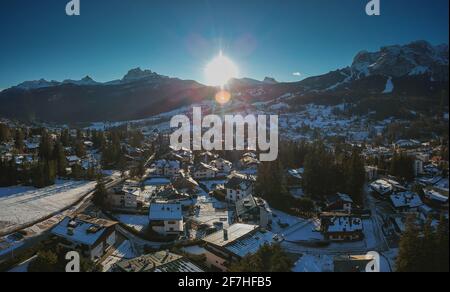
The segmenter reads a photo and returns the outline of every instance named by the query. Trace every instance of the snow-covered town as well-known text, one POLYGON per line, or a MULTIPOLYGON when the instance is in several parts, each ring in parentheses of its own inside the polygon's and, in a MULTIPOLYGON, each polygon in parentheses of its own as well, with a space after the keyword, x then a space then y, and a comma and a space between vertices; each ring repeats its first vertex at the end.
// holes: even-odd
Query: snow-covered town
MULTIPOLYGON (((76 249, 85 257, 90 269, 107 272, 172 271, 233 271, 241 260, 257 253, 266 246, 276 246, 282 250, 295 272, 365 271, 366 264, 373 260, 369 253, 376 252, 381 256, 380 269, 384 272, 395 271, 402 235, 410 228, 408 222, 413 220, 416 227, 429 225, 437 228, 448 221, 448 141, 437 138, 426 140, 399 139, 390 136, 392 124, 401 125, 408 121, 392 118, 374 122, 369 115, 344 117, 349 105, 325 106, 309 104, 296 111, 289 110, 289 106, 268 109, 280 115, 282 145, 277 163, 260 162, 256 151, 192 151, 188 149, 174 150, 169 143, 170 128, 166 119, 176 113, 171 112, 146 120, 125 122, 117 124, 97 123, 80 129, 52 126, 34 127, 3 120, 1 152, 3 185, 11 184, 6 178, 13 179, 15 184, 0 188, 0 253, 2 269, 14 271, 28 270, 44 246, 54 246, 59 253, 76 249), (328 170, 320 166, 328 154, 345 159, 328 170), (325 186, 329 184, 341 185, 338 181, 342 175, 353 175, 355 186, 325 186), (35 175, 36 168, 49 182, 39 186, 41 179, 35 175)), ((243 105, 238 100, 229 105, 230 112, 243 105)), ((206 112, 213 112, 212 103, 203 104, 206 112)), ((254 104, 252 109, 262 113, 261 104, 254 104)), ((177 113, 188 113, 191 108, 182 108, 177 113)), ((278 99, 271 103, 284 104, 278 99)), ((248 108, 242 114, 251 113, 248 108)))
MULTIPOLYGON (((183 288, 196 290, 272 288, 293 283, 300 288, 300 273, 382 273, 449 272, 449 101, 449 0, 335 0, 319 1, 297 0, 187 0, 117 1, 82 0, 40 1, 13 0, 0 4, 0 273, 126 273, 157 272, 154 283, 163 285, 164 289, 183 288), (278 278, 278 274, 288 275, 293 281, 278 278)), ((305 279, 316 286, 326 281, 317 282, 305 279)))

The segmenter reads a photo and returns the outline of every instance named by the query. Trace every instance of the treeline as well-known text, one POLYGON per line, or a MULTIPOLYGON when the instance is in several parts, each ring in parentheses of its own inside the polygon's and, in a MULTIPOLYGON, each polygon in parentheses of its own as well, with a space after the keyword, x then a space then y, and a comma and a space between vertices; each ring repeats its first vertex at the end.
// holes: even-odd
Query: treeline
POLYGON ((255 193, 259 194, 271 204, 278 208, 289 207, 298 209, 303 212, 311 212, 314 206, 311 201, 307 199, 299 200, 294 200, 288 192, 286 182, 286 169, 304 167, 304 173, 302 182, 304 191, 310 198, 321 201, 326 199, 327 196, 333 195, 339 192, 345 193, 350 195, 356 204, 363 205, 363 188, 365 181, 365 165, 359 149, 349 147, 343 144, 339 145, 332 149, 328 149, 322 142, 317 142, 313 144, 309 144, 305 142, 289 142, 280 147, 280 151, 279 160, 272 162, 263 162, 259 167, 255 193))
MULTIPOLYGON (((81 131, 78 137, 72 140, 67 130, 63 131, 60 137, 53 138, 45 129, 39 132, 41 138, 37 155, 37 161, 30 162, 26 161, 17 164, 15 155, 9 161, 5 159, 0 159, 0 186, 4 187, 8 186, 12 186, 20 184, 32 186, 40 188, 53 185, 57 177, 79 179, 87 179, 92 180, 96 178, 96 170, 92 167, 86 170, 79 165, 72 165, 70 174, 67 172, 68 164, 64 147, 74 147, 76 153, 82 157, 86 155, 86 151, 81 136, 81 131)), ((23 140, 15 140, 15 145, 19 142, 23 143, 23 140)), ((15 133, 24 133, 19 128, 15 133)), ((24 136, 19 134, 20 138, 24 136)))
POLYGON ((438 226, 434 228, 430 218, 422 228, 417 225, 416 220, 413 215, 407 218, 406 229, 401 238, 399 246, 399 255, 396 264, 396 272, 449 272, 449 231, 448 220, 442 217, 438 226))
POLYGON ((105 133, 99 132, 93 135, 93 140, 94 144, 100 144, 99 148, 102 152, 102 165, 104 169, 112 169, 125 170, 127 163, 127 157, 129 153, 125 143, 132 147, 141 148, 143 145, 145 138, 140 130, 130 130, 124 126, 111 129, 105 133))
POLYGON ((396 152, 393 156, 389 158, 383 156, 370 158, 367 160, 367 164, 372 166, 376 166, 379 174, 390 175, 404 181, 411 182, 415 179, 415 175, 414 164, 415 160, 414 157, 409 156, 404 152, 396 152))
POLYGON ((323 144, 319 142, 312 145, 310 150, 305 159, 303 181, 303 186, 305 193, 316 199, 323 200, 328 196, 340 192, 350 195, 356 204, 363 205, 363 189, 365 181, 365 172, 364 161, 358 148, 353 148, 350 153, 335 147, 334 151, 329 149, 323 144))

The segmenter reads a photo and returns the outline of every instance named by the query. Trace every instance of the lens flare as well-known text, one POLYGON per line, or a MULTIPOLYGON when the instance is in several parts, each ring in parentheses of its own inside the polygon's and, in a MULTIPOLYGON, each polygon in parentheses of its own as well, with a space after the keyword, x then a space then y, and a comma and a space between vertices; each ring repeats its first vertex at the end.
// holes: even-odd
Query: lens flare
POLYGON ((235 63, 221 52, 217 57, 216 57, 209 63, 206 65, 204 73, 205 73, 206 83, 211 86, 220 86, 222 87, 228 83, 230 79, 239 77, 239 70, 235 63))
POLYGON ((216 102, 220 104, 220 105, 224 105, 228 103, 231 99, 231 95, 228 91, 224 90, 220 90, 215 96, 215 98, 216 102))

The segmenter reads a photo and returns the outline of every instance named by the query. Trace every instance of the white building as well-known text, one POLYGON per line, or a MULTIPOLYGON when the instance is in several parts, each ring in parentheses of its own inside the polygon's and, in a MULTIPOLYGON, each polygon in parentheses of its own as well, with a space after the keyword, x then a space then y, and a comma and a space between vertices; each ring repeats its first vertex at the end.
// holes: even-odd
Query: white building
POLYGON ((151 229, 161 235, 167 236, 170 235, 178 235, 184 231, 184 224, 183 220, 182 207, 181 203, 159 203, 155 202, 150 204, 149 217, 149 221, 151 229))
POLYGON ((232 176, 225 185, 226 193, 226 201, 234 203, 253 194, 253 183, 249 180, 246 179, 239 176, 232 176))
POLYGON ((155 170, 154 173, 155 174, 159 176, 171 177, 178 176, 181 168, 181 165, 179 161, 171 160, 159 160, 155 162, 153 166, 155 170))
POLYGON ((117 222, 94 218, 84 215, 79 215, 75 218, 67 217, 52 230, 52 234, 60 238, 60 246, 70 250, 75 250, 83 253, 83 255, 95 261, 102 257, 110 247, 114 245, 116 241, 116 232, 115 227, 117 222))
POLYGON ((215 167, 217 169, 222 173, 230 173, 232 169, 232 163, 222 158, 219 158, 211 162, 211 166, 215 167))
POLYGON ((230 264, 248 255, 255 254, 263 245, 271 245, 279 241, 279 237, 270 232, 262 230, 259 226, 244 224, 233 224, 227 229, 223 229, 204 238, 204 242, 206 243, 205 253, 207 265, 225 272, 228 270, 230 264))
POLYGON ((202 179, 211 179, 216 178, 217 175, 219 171, 218 169, 214 167, 204 163, 199 163, 194 169, 193 174, 193 178, 201 180, 202 179))

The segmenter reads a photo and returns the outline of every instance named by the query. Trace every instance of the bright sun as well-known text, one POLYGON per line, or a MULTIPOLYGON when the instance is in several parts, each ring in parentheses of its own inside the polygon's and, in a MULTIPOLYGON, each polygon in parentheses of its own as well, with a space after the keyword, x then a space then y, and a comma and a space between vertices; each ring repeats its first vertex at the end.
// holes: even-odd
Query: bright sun
POLYGON ((213 86, 223 86, 227 84, 229 80, 233 78, 237 78, 239 74, 239 70, 232 60, 225 56, 221 53, 211 61, 205 68, 205 76, 207 84, 213 86))

